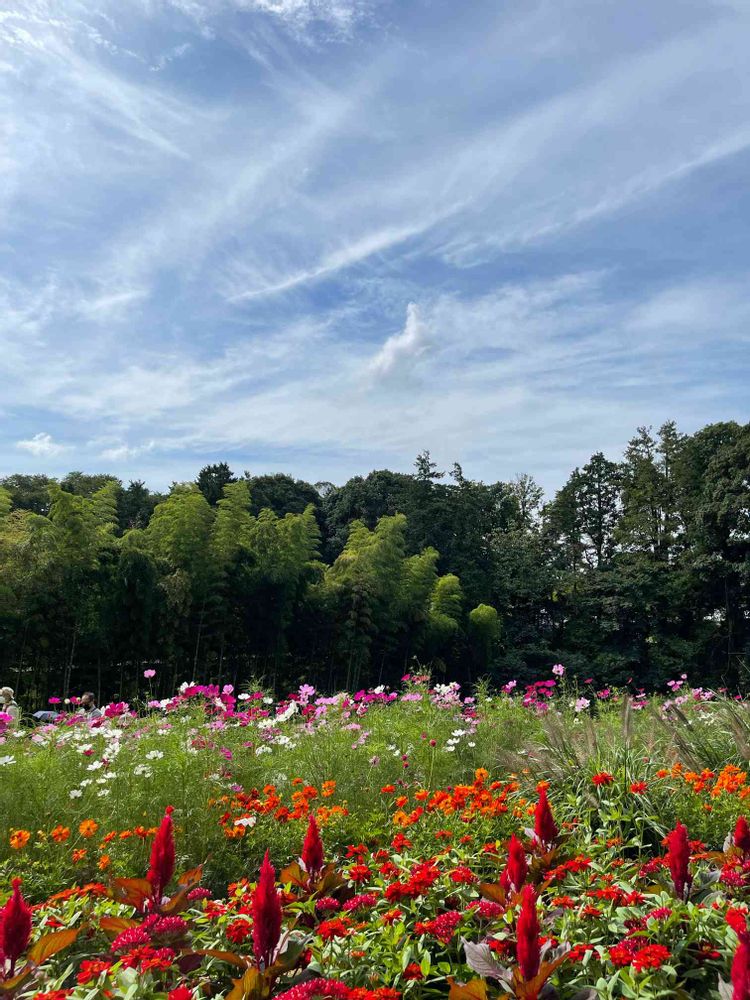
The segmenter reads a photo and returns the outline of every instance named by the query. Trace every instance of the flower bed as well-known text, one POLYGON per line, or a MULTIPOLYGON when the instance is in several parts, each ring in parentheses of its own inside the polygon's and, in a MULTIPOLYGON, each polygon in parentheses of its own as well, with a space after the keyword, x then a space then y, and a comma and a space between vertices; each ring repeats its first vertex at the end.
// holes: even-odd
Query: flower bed
POLYGON ((467 1000, 621 997, 720 997, 750 1000, 750 831, 745 816, 748 787, 741 746, 745 704, 679 688, 680 705, 612 691, 581 710, 581 690, 567 688, 559 672, 554 685, 464 698, 455 687, 431 688, 421 679, 401 692, 378 691, 328 700, 308 689, 279 704, 196 686, 140 715, 120 703, 93 727, 70 717, 32 733, 6 733, 4 775, 28 782, 56 763, 56 784, 31 787, 19 801, 6 788, 5 905, 0 922, 0 992, 10 996, 198 999, 202 997, 374 1000, 431 997, 467 1000))

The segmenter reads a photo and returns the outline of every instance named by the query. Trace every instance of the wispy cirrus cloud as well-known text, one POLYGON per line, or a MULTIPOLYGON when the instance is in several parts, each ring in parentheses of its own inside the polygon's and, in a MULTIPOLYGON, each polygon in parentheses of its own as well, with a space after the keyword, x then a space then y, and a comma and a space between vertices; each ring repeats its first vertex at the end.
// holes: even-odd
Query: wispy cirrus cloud
POLYGON ((285 467, 314 479, 348 475, 376 463, 405 467, 423 446, 464 462, 469 473, 493 478, 529 468, 554 486, 587 449, 621 446, 634 426, 674 415, 692 425, 715 418, 746 418, 748 226, 750 199, 744 181, 750 156, 750 12, 740 4, 593 6, 576 0, 563 10, 549 0, 399 5, 363 0, 160 0, 124 5, 108 0, 17 0, 0 14, 0 166, 0 461, 6 469, 112 465, 124 476, 147 469, 160 485, 215 456, 285 467))

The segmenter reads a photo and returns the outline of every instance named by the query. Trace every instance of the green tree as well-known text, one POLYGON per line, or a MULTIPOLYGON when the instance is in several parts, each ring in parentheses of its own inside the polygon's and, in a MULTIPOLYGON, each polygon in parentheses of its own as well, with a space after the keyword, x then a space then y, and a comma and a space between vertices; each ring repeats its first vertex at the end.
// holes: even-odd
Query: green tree
POLYGON ((237 482, 227 463, 223 462, 209 465, 202 468, 196 480, 198 488, 211 506, 215 506, 223 496, 223 490, 226 485, 237 482))

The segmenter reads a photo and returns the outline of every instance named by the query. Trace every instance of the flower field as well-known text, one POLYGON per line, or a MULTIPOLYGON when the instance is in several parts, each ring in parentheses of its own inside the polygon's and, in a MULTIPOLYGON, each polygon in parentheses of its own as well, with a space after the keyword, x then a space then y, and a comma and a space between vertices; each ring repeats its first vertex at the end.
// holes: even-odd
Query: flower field
POLYGON ((457 685, 432 685, 427 677, 407 677, 400 691, 379 689, 325 698, 308 685, 279 703, 262 692, 186 684, 173 698, 107 706, 103 718, 88 724, 73 708, 39 729, 4 729, 0 749, 0 803, 4 820, 0 859, 4 905, 0 913, 0 995, 45 998, 265 998, 350 1000, 643 997, 750 999, 750 809, 749 796, 750 712, 746 701, 672 680, 664 697, 570 682, 561 666, 536 684, 462 693, 457 685))

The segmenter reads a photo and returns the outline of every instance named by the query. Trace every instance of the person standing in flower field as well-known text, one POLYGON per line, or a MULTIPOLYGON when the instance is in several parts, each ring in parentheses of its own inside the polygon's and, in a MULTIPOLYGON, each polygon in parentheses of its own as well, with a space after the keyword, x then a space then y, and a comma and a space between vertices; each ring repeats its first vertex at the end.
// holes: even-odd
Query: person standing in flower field
POLYGON ((94 720, 102 717, 102 711, 97 707, 94 693, 90 691, 83 693, 80 700, 80 706, 83 710, 88 721, 94 720))
POLYGON ((14 697, 14 692, 12 688, 5 686, 0 689, 0 711, 11 717, 11 721, 10 725, 14 726, 17 725, 20 719, 20 709, 14 697))

